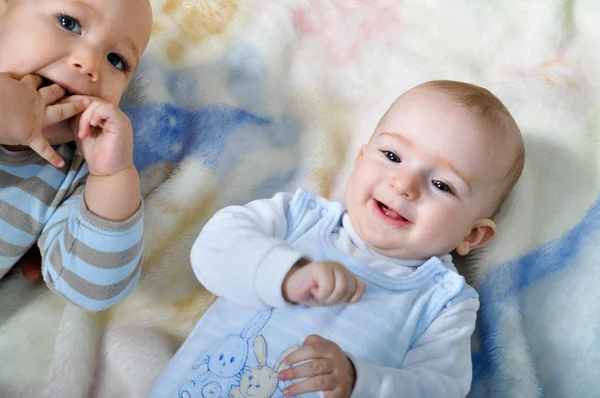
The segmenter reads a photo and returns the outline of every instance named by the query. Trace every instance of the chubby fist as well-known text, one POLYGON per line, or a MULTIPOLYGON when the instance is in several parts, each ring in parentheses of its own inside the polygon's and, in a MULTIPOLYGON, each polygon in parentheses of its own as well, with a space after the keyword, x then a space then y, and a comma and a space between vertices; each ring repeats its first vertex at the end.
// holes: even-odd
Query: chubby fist
POLYGON ((74 119, 72 126, 78 147, 87 161, 91 175, 100 176, 106 176, 115 174, 133 165, 133 132, 130 120, 116 105, 91 97, 92 102, 82 114, 74 119))
POLYGON ((342 264, 332 261, 315 261, 304 264, 298 263, 292 267, 283 282, 282 291, 284 298, 289 302, 314 306, 323 306, 357 302, 365 292, 365 282, 353 274, 342 264))

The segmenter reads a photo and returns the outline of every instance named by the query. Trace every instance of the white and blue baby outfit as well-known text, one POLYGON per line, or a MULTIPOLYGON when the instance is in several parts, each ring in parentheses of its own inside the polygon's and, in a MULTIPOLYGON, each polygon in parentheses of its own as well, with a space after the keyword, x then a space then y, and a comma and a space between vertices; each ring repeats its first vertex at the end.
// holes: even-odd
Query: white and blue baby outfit
MULTIPOLYGON (((407 354, 413 350, 418 351, 431 344, 431 349, 442 350, 453 341, 442 344, 430 343, 432 336, 427 337, 426 342, 420 341, 432 323, 444 312, 467 300, 477 303, 477 294, 456 271, 449 256, 431 258, 404 276, 396 277, 383 274, 339 250, 332 242, 332 237, 348 226, 343 222, 345 213, 341 204, 299 190, 296 195, 269 199, 282 201, 287 225, 284 239, 298 252, 314 260, 330 260, 340 262, 367 283, 366 293, 358 303, 323 307, 311 307, 300 305, 286 305, 280 308, 252 308, 221 297, 204 315, 154 386, 149 397, 195 397, 199 398, 236 397, 283 397, 282 390, 288 384, 277 380, 276 373, 282 368, 283 358, 292 350, 300 346, 308 335, 316 334, 333 341, 349 354, 357 370, 357 380, 354 397, 362 397, 361 389, 378 394, 369 396, 403 396, 400 392, 391 390, 402 384, 409 394, 411 379, 420 377, 407 368, 414 368, 417 373, 427 373, 417 369, 423 364, 406 365, 407 354), (406 373, 408 378, 397 385, 387 379, 401 377, 406 373)), ((463 328, 470 328, 467 338, 473 330, 474 314, 463 328)), ((418 352, 424 359, 429 355, 443 355, 443 353, 418 352)), ((470 362, 467 374, 466 382, 470 384, 470 362)), ((425 390, 417 385, 413 391, 425 390)), ((319 394, 302 395, 310 398, 319 394)))

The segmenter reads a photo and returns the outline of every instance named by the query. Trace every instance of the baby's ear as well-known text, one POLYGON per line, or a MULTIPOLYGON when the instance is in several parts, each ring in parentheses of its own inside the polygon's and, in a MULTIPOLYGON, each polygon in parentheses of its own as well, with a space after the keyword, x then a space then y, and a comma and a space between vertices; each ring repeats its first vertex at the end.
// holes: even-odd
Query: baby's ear
POLYGON ((497 227, 493 220, 486 218, 478 220, 472 228, 470 232, 456 248, 456 252, 460 255, 464 256, 468 254, 471 250, 483 247, 489 243, 496 233, 497 227))
POLYGON ((355 159, 355 160, 354 164, 356 165, 362 157, 366 148, 366 145, 362 145, 355 159))

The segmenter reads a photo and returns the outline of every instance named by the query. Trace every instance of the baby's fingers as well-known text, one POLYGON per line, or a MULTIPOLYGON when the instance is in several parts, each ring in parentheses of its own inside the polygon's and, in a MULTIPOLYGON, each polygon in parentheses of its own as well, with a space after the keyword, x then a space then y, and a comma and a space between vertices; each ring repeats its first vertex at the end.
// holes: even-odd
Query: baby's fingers
POLYGON ((325 298, 325 305, 334 305, 338 304, 345 303, 349 300, 350 295, 355 291, 355 279, 352 274, 344 269, 340 269, 336 268, 334 271, 334 288, 328 297, 325 298))
POLYGON ((358 278, 355 277, 349 270, 342 266, 340 266, 333 268, 333 274, 332 287, 327 296, 320 297, 324 305, 335 305, 349 302, 351 298, 355 293, 358 287, 357 284, 358 278))
POLYGON ((291 368, 283 370, 278 373, 278 378, 281 380, 292 380, 300 378, 304 378, 331 373, 334 371, 334 362, 327 358, 321 358, 295 366, 291 368))
POLYGON ((325 351, 324 346, 328 340, 325 339, 318 335, 309 335, 305 340, 302 346, 291 352, 284 358, 285 365, 291 366, 299 362, 324 358, 325 351))
POLYGON ((39 93, 42 98, 43 103, 46 105, 52 104, 56 102, 64 97, 66 93, 65 89, 57 84, 53 84, 42 88, 38 90, 39 93))
POLYGON ((90 121, 90 124, 95 127, 104 127, 108 124, 114 127, 118 126, 120 127, 110 131, 114 132, 123 130, 123 127, 128 124, 130 125, 130 121, 121 111, 116 105, 109 103, 103 102, 94 110, 94 114, 90 121))
POLYGON ((54 105, 47 106, 46 108, 44 120, 44 127, 51 125, 70 118, 84 111, 90 103, 90 99, 85 98, 81 99, 73 100, 70 101, 67 99, 54 105))
POLYGON ((289 397, 311 392, 328 391, 334 390, 338 386, 338 381, 336 377, 333 373, 328 373, 330 374, 316 376, 309 378, 292 385, 285 388, 283 392, 285 397, 289 397))
POLYGON ((65 163, 64 161, 56 152, 46 139, 41 134, 35 134, 30 141, 26 143, 30 148, 39 154, 42 158, 46 159, 49 163, 58 168, 62 167, 65 163))
POLYGON ((332 267, 322 266, 315 269, 316 273, 313 277, 313 286, 310 292, 314 301, 313 305, 326 305, 326 301, 333 293, 335 289, 335 269, 332 267))
POLYGON ((96 115, 96 111, 103 103, 95 101, 91 103, 88 107, 83 113, 80 119, 79 126, 78 139, 82 140, 89 136, 92 131, 92 120, 96 115))
POLYGON ((24 83, 32 88, 37 90, 40 86, 42 83, 42 79, 40 76, 36 75, 30 75, 32 74, 24 76, 20 80, 20 82, 24 83))
POLYGON ((348 301, 350 303, 355 303, 359 301, 362 297, 364 294, 366 289, 366 285, 365 282, 361 278, 355 277, 356 281, 356 289, 350 297, 348 301))

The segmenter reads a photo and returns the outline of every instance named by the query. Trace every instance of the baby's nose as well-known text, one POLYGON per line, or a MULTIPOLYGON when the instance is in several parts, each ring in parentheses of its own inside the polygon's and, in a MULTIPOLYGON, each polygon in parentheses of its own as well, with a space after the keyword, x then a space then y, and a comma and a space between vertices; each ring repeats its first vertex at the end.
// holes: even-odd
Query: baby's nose
POLYGON ((77 53, 72 56, 70 62, 71 66, 75 68, 78 72, 82 74, 86 74, 89 79, 93 82, 98 82, 100 75, 100 57, 95 51, 89 50, 85 50, 77 53))
POLYGON ((400 174, 396 174, 392 176, 390 182, 390 186, 395 190, 397 194, 402 196, 407 200, 416 200, 420 195, 420 183, 418 177, 410 173, 404 173, 400 174))

